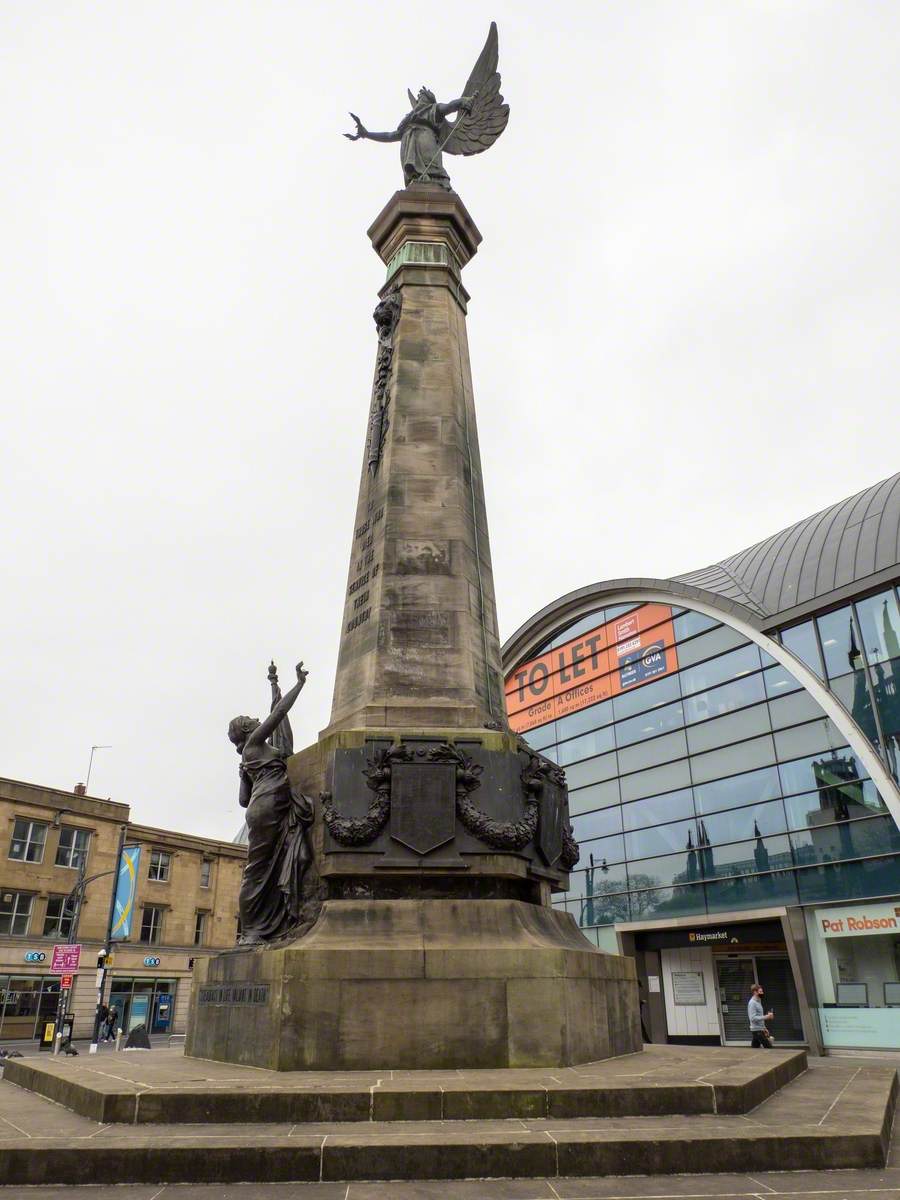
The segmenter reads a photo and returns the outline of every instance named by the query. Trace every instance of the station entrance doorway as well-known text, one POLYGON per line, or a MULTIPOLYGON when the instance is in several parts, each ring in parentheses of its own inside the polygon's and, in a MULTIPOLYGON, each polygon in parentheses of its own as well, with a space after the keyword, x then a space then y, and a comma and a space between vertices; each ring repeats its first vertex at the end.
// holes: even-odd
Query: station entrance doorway
POLYGON ((786 955, 731 955, 713 954, 717 976, 722 1040, 725 1045, 747 1045, 750 1041, 747 1007, 752 983, 759 983, 764 989, 763 1005, 766 1012, 772 1011, 774 1015, 769 1027, 777 1044, 804 1044, 804 1039, 799 1004, 790 963, 786 955))

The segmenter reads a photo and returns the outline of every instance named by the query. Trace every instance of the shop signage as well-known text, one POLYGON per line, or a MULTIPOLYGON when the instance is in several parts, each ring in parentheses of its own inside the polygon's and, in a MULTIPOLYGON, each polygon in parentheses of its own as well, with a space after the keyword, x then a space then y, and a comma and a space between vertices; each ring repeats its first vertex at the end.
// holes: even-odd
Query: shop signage
POLYGON ((71 989, 73 981, 73 977, 70 973, 69 975, 62 975, 60 986, 63 990, 71 989))
POLYGON ((27 963, 36 963, 45 961, 46 955, 44 951, 27 951, 24 956, 24 961, 27 963))
POLYGON ((678 668, 671 608, 661 604, 647 604, 631 613, 601 625, 526 663, 510 674, 506 681, 506 697, 511 729, 523 732, 553 719, 559 719, 678 668))
POLYGON ((736 951, 749 945, 784 945, 784 936, 780 921, 771 920, 744 923, 726 926, 720 925, 690 928, 679 927, 635 932, 637 949, 699 948, 709 946, 717 950, 736 951))
POLYGON ((51 972, 55 974, 73 973, 78 971, 80 960, 81 944, 54 945, 51 966, 51 972))
POLYGON ((699 971, 673 971, 671 975, 673 995, 673 1001, 674 1005, 690 1006, 705 1005, 706 1001, 703 973, 699 971))
POLYGON ((160 957, 155 957, 149 956, 144 958, 143 962, 144 966, 149 967, 156 967, 160 966, 160 957))
POLYGON ((900 906, 890 903, 879 903, 820 909, 815 912, 820 934, 824 938, 881 935, 892 933, 900 933, 900 906))

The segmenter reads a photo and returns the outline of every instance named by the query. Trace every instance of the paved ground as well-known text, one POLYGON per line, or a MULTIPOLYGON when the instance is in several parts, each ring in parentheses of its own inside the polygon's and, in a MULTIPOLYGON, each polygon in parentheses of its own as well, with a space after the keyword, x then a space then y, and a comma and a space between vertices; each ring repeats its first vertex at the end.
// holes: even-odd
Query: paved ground
MULTIPOLYGON (((900 1200, 900 1130, 895 1128, 888 1166, 882 1170, 818 1172, 769 1172, 756 1174, 604 1177, 587 1179, 452 1181, 413 1183, 352 1183, 196 1185, 89 1187, 79 1189, 80 1200, 158 1200, 196 1200, 387 1200, 621 1200, 675 1197, 756 1197, 762 1200, 769 1196, 816 1197, 830 1200, 900 1200)), ((0 1083, 0 1154, 3 1142, 35 1138, 35 1150, 58 1138, 68 1141, 118 1139, 134 1135, 134 1127, 101 1126, 11 1085, 0 1083)), ((845 1057, 811 1061, 809 1076, 791 1086, 811 1122, 832 1120, 849 1083, 866 1078, 866 1067, 897 1065, 897 1056, 854 1058, 845 1057), (831 1095, 832 1110, 821 1111, 825 1094, 831 1095)), ((0 1200, 63 1200, 72 1200, 72 1187, 10 1187, 0 1189, 0 1200)), ((745 1120, 771 1126, 788 1117, 784 1095, 768 1101, 745 1120)), ((286 1133, 302 1137, 330 1136, 334 1133, 305 1126, 295 1132, 261 1125, 255 1131, 261 1140, 286 1133)), ((234 1128, 206 1127, 205 1134, 213 1139, 235 1133, 234 1128)), ((540 1132, 541 1122, 520 1122, 524 1135, 540 1132)), ((714 1122, 716 1117, 679 1118, 696 1131, 698 1122, 714 1122)), ((177 1137, 174 1127, 153 1127, 153 1136, 177 1137)), ((634 1126, 634 1119, 622 1119, 621 1126, 634 1126)))

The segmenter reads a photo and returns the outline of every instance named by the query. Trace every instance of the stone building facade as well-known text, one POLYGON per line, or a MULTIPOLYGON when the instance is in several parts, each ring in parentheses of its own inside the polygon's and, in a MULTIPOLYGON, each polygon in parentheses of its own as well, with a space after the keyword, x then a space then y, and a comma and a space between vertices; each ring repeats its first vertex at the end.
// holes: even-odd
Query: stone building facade
POLYGON ((131 936, 115 944, 104 999, 117 1007, 123 1028, 146 1021, 153 1033, 181 1033, 186 1027, 193 959, 233 946, 236 938, 239 890, 246 846, 131 823, 127 804, 7 779, 0 779, 0 1041, 35 1038, 57 1011, 60 977, 51 972, 52 946, 72 940, 82 944, 81 966, 73 982, 70 1004, 76 1038, 90 1036, 95 1008, 97 955, 105 940, 120 833, 125 825, 127 846, 141 846, 131 936), (86 880, 82 902, 75 918, 64 903, 82 877, 86 880))

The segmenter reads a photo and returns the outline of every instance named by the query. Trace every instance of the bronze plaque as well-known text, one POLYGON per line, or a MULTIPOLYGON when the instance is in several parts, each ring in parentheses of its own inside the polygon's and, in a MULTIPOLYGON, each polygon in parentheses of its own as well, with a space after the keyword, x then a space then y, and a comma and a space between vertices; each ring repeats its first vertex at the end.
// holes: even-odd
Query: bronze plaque
POLYGON ((424 855, 453 839, 455 831, 455 798, 456 768, 455 764, 394 763, 391 774, 391 821, 390 830, 392 838, 417 853, 424 855))

